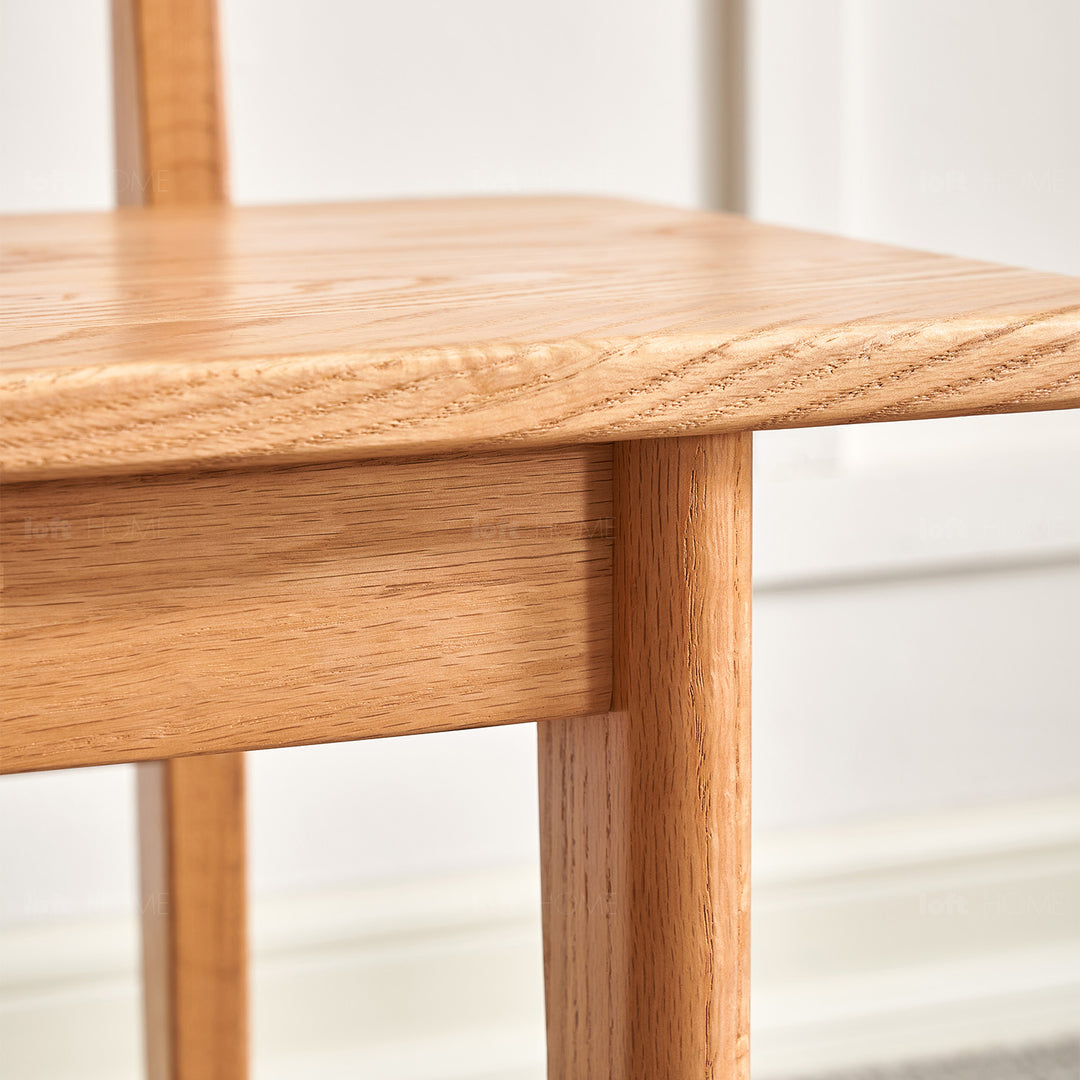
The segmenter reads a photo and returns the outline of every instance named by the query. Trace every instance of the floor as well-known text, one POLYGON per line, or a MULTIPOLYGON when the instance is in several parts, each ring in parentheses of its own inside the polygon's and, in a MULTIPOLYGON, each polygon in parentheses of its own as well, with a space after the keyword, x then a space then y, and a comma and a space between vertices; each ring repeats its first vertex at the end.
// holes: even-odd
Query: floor
POLYGON ((863 1069, 804 1078, 798 1080, 1080 1080, 1080 1037, 1034 1046, 933 1061, 925 1061, 904 1065, 863 1069))

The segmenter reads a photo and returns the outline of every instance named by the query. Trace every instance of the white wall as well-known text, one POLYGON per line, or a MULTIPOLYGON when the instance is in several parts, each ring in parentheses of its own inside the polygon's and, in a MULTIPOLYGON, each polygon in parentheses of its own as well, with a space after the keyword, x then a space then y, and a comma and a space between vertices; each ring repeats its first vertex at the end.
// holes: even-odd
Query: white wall
POLYGON ((552 190, 618 193, 684 204, 696 203, 701 188, 698 143, 699 110, 694 56, 695 0, 547 0, 542 3, 508 3, 503 0, 398 0, 394 3, 344 3, 339 0, 226 0, 222 7, 233 152, 233 196, 239 203, 458 193, 552 190))
MULTIPOLYGON (((776 571, 780 582, 855 574, 864 580, 842 589, 773 590, 760 597, 756 627, 755 762, 757 821, 768 826, 988 802, 1080 788, 1080 713, 1071 690, 1080 635, 1074 607, 1080 563, 1080 411, 1057 414, 974 418, 759 436, 756 517, 759 583, 776 571)), ((1080 94, 1080 71, 1075 62, 1080 8, 1066 0, 1017 4, 999 0, 757 0, 752 6, 751 213, 766 220, 1080 275, 1080 94)))
POLYGON ((64 209, 104 209, 112 206, 110 111, 108 3, 101 0, 45 0, 41 4, 22 0, 0 0, 0 212, 64 209))
POLYGON ((1080 257, 1080 214, 1076 211, 1080 179, 1080 70, 1074 60, 1080 29, 1080 8, 1069 0, 819 0, 752 0, 754 48, 751 184, 753 214, 766 219, 998 261, 1076 274, 1080 257))

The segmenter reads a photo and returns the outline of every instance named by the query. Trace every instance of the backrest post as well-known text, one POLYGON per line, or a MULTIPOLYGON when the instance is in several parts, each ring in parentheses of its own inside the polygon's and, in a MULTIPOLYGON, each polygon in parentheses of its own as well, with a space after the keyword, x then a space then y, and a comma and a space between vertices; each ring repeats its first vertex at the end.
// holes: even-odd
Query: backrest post
MULTIPOLYGON (((195 1080, 213 1075, 242 1080, 247 1074, 247 995, 244 766, 242 753, 226 753, 139 763, 138 769, 139 830, 146 1074, 150 1080, 195 1080), (152 900, 163 896, 169 901, 164 911, 152 900)), ((227 202, 216 6, 214 0, 112 0, 116 191, 120 206, 168 206, 217 204, 227 202)))
POLYGON ((117 199, 120 205, 166 205, 226 203, 225 142, 215 0, 112 0, 114 95, 117 199))

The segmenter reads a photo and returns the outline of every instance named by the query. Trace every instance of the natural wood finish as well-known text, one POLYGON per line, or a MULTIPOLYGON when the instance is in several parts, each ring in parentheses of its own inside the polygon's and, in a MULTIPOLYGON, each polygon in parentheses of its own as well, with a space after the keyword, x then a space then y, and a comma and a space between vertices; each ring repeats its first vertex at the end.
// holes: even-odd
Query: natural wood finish
POLYGON ((538 726, 543 946, 549 1080, 633 1080, 628 1064, 632 1004, 630 998, 630 929, 628 865, 631 854, 629 796, 627 717, 610 715, 550 721, 538 726))
POLYGON ((610 550, 611 449, 602 446, 515 453, 87 481, 56 481, 6 486, 0 509, 5 568, 0 771, 54 768, 525 721, 604 711, 610 703, 610 550))
POLYGON ((550 722, 539 726, 543 898, 550 1080, 746 1080, 748 1074, 750 546, 750 435, 730 435, 620 444, 615 453, 615 710, 606 717, 550 722))
POLYGON ((152 196, 153 179, 146 170, 141 101, 141 78, 137 40, 137 0, 111 0, 111 27, 114 134, 114 186, 117 204, 121 206, 145 205, 152 196))
POLYGON ((225 150, 214 0, 112 0, 113 20, 114 96, 118 201, 123 205, 173 206, 222 203, 226 200, 225 150))
POLYGON ((138 770, 143 962, 149 1080, 241 1080, 246 1074, 247 1013, 244 800, 244 763, 242 754, 217 754, 204 757, 145 763, 138 770))
POLYGON ((208 208, 15 218, 4 221, 0 309, 7 325, 0 402, 4 415, 0 457, 10 479, 55 476, 536 445, 1080 405, 1080 281, 765 226, 736 218, 586 198, 507 198, 279 208, 208 208))
MULTIPOLYGON (((240 755, 210 755, 197 759, 142 762, 139 766, 140 863, 144 887, 143 924, 145 1042, 149 1080, 242 1080, 247 1071, 247 993, 244 867, 245 860, 243 761, 240 755), (167 911, 146 905, 146 896, 167 896, 167 911)), ((112 0, 116 189, 120 205, 189 205, 225 201, 225 153, 217 54, 215 0, 112 0)), ((81 669, 76 665, 67 670, 85 695, 68 713, 74 717, 100 687, 101 666, 81 669)), ((182 710, 186 679, 159 687, 163 698, 182 710)), ((114 649, 136 649, 141 638, 137 630, 114 640, 114 649)), ((125 720, 136 720, 146 691, 116 705, 134 710, 125 720)), ((35 660, 47 662, 58 647, 43 646, 35 660)), ((32 709, 48 698, 39 686, 32 709)), ((102 491, 103 507, 114 493, 102 491)), ((138 688, 129 674, 128 689, 138 688)))

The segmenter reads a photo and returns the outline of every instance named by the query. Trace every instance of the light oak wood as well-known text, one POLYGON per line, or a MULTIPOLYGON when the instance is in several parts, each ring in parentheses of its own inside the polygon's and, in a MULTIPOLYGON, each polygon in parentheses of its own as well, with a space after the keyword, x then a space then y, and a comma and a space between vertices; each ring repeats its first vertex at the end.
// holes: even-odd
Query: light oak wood
POLYGON ((246 1075, 247 1011, 244 798, 244 763, 242 754, 217 754, 204 757, 144 763, 138 771, 143 958, 148 1080, 241 1080, 246 1075))
POLYGON ((115 128, 118 202, 122 205, 152 205, 157 206, 215 204, 226 201, 226 160, 214 0, 112 0, 115 128))
POLYGON ((6 327, 0 397, 4 420, 0 457, 8 478, 23 478, 539 445, 1080 405, 1080 281, 765 226, 736 218, 597 199, 509 198, 278 208, 203 208, 15 218, 4 221, 0 308, 6 327))
POLYGON ((1080 406, 1080 281, 603 198, 483 199, 233 210, 227 206, 215 16, 212 0, 114 0, 118 196, 152 211, 15 217, 0 223, 0 469, 4 470, 5 696, 0 722, 0 771, 139 760, 149 1063, 152 1080, 242 1079, 246 1068, 242 758, 226 751, 539 719, 545 944, 550 1075, 556 1080, 748 1077, 749 575, 749 429, 1080 406), (615 442, 615 570, 612 574, 611 442, 615 442))
POLYGON ((1 506, 4 580, 0 770, 9 772, 360 738, 604 712, 610 703, 611 450, 602 447, 169 476, 6 485, 1 506))
POLYGON ((543 907, 550 1080, 703 1080, 747 1080, 749 1051, 750 539, 751 436, 742 434, 619 444, 615 452, 614 707, 609 716, 550 722, 539 726, 543 907))
MULTIPOLYGON (((232 754, 145 762, 138 765, 143 948, 146 1065, 149 1080, 242 1080, 247 1072, 247 1014, 245 844, 242 755, 232 754)), ((116 186, 118 204, 151 206, 220 203, 225 200, 225 151, 217 55, 215 0, 112 0, 116 186)), ((101 679, 99 671, 72 671, 87 691, 101 679)), ((178 708, 183 684, 161 688, 178 708)), ((140 701, 117 703, 139 710, 140 701)), ((127 645, 137 649, 137 630, 127 645)))

